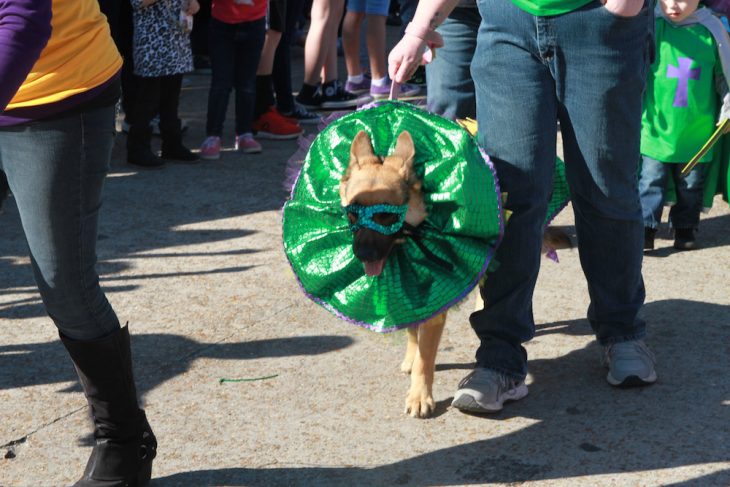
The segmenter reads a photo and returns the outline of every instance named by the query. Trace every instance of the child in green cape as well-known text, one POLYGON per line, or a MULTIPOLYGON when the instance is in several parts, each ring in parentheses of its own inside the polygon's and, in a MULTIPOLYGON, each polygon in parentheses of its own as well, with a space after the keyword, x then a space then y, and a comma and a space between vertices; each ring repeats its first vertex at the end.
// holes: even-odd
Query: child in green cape
MULTIPOLYGON (((651 66, 647 82, 642 123, 641 153, 643 158, 639 186, 645 229, 645 249, 654 249, 654 237, 660 222, 662 210, 670 177, 676 192, 676 202, 670 210, 669 219, 675 231, 674 247, 683 250, 696 248, 695 235, 702 206, 705 165, 699 164, 684 178, 680 177, 680 171, 715 130, 716 123, 730 117, 730 98, 727 81, 730 77, 730 39, 721 21, 708 8, 699 8, 699 0, 660 0, 656 8, 656 58, 651 66)), ((700 162, 710 162, 714 156, 711 150, 700 162)))

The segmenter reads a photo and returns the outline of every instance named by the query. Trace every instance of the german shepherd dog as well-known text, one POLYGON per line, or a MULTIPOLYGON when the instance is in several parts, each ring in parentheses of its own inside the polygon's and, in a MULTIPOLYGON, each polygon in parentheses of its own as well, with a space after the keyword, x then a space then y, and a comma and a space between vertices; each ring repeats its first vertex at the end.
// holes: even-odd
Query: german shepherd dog
MULTIPOLYGON (((383 158, 375 155, 369 135, 361 130, 352 142, 348 167, 340 182, 340 195, 343 208, 353 205, 364 207, 376 205, 407 206, 404 222, 416 228, 425 220, 427 213, 421 189, 422 185, 413 168, 415 149, 411 135, 406 131, 400 132, 393 153, 383 158)), ((405 401, 405 413, 418 418, 426 418, 435 411, 432 389, 437 351, 447 315, 445 311, 416 327, 407 328, 408 338, 406 352, 400 370, 411 376, 411 385, 405 401)), ((354 234, 353 250, 356 257, 363 262, 366 275, 379 276, 394 246, 405 242, 405 238, 398 232, 388 234, 375 230, 369 226, 358 226, 354 234)), ((371 215, 372 221, 380 227, 391 227, 399 222, 399 214, 384 211, 371 215)), ((552 231, 546 233, 543 241, 550 240, 553 248, 570 248, 570 239, 565 235, 552 231)), ((358 213, 350 212, 348 218, 351 224, 356 224, 359 217, 358 213)), ((477 302, 477 308, 481 309, 484 304, 477 302)))

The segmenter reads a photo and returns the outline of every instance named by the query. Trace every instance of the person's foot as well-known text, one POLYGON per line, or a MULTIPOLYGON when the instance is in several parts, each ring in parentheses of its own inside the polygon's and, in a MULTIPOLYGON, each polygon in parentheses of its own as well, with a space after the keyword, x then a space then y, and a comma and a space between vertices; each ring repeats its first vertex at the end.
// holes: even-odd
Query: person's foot
POLYGON ((695 232, 694 228, 676 228, 675 231, 675 239, 673 245, 674 248, 680 250, 692 250, 696 248, 695 232))
POLYGON ((304 132, 297 122, 293 122, 281 115, 275 107, 271 106, 268 110, 252 123, 252 127, 257 137, 263 139, 283 140, 294 139, 304 132))
POLYGON ((163 167, 165 163, 163 159, 154 154, 151 150, 147 149, 145 150, 140 150, 128 151, 127 158, 127 163, 136 166, 147 169, 158 169, 163 167))
POLYGON ((296 122, 300 124, 317 124, 322 121, 322 117, 319 114, 309 111, 298 103, 295 103, 292 111, 284 113, 285 112, 280 112, 284 117, 292 121, 296 122))
POLYGON ((649 227, 645 227, 644 238, 644 243, 643 250, 653 250, 655 247, 655 238, 657 231, 657 229, 649 227))
POLYGON ((324 109, 340 109, 355 108, 373 100, 369 95, 357 95, 346 91, 337 79, 333 81, 325 84, 322 86, 322 100, 321 107, 324 109))
POLYGON ((208 160, 216 160, 220 159, 221 142, 221 138, 218 136, 208 136, 201 145, 200 150, 200 155, 201 159, 208 160))
POLYGON ((163 141, 160 155, 162 159, 177 163, 190 164, 197 163, 200 159, 199 155, 192 152, 179 141, 167 144, 163 141))
POLYGON ((298 104, 307 109, 313 110, 322 109, 322 98, 321 89, 318 88, 317 90, 311 93, 305 93, 304 90, 300 91, 295 98, 295 100, 298 104))
MULTIPOLYGON (((372 85, 370 88, 370 95, 376 100, 389 98, 391 86, 389 82, 388 84, 381 86, 372 85)), ((405 84, 400 85, 399 92, 395 94, 398 97, 409 97, 418 95, 421 91, 421 87, 405 83, 405 84)))
POLYGON ((621 342, 603 347, 603 362, 609 369, 607 376, 607 380, 612 386, 627 387, 641 386, 653 383, 657 380, 654 356, 643 340, 630 340, 632 341, 621 342))
POLYGON ((254 138, 252 134, 248 133, 247 134, 237 135, 235 139, 235 150, 243 153, 247 154, 262 153, 262 147, 254 138))
POLYGON ((523 380, 518 382, 495 370, 481 367, 477 367, 459 382, 459 387, 452 402, 452 406, 463 411, 479 413, 491 413, 500 411, 506 401, 516 401, 525 397, 528 393, 528 389, 523 380))
POLYGON ((349 80, 345 83, 345 91, 355 94, 360 94, 367 93, 370 91, 372 79, 368 76, 363 76, 362 80, 358 82, 354 82, 349 80))

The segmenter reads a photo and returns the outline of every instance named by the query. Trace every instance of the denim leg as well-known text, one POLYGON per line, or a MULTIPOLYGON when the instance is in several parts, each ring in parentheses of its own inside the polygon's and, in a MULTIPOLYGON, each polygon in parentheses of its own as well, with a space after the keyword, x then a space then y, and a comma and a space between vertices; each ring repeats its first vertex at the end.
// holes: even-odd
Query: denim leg
POLYGON ((567 180, 570 186, 581 264, 587 281, 590 300, 588 318, 599 342, 603 345, 645 337, 645 324, 637 316, 646 296, 641 272, 643 255, 643 225, 637 175, 640 158, 640 136, 642 99, 652 40, 649 27, 653 10, 646 4, 637 16, 630 18, 616 17, 596 1, 570 14, 545 20, 541 27, 545 29, 547 48, 553 54, 549 62, 556 79, 556 91, 560 104, 559 117, 563 138, 567 180))
POLYGON ((437 30, 444 37, 445 45, 439 51, 433 61, 426 66, 428 88, 427 93, 427 106, 429 110, 450 119, 469 117, 475 117, 476 111, 476 102, 474 90, 474 83, 471 77, 470 68, 473 56, 476 48, 477 34, 481 20, 478 10, 474 8, 456 8, 437 30))
POLYGON ((532 297, 540 263, 541 235, 550 195, 556 150, 557 124, 557 105, 555 97, 555 84, 548 69, 540 59, 539 46, 535 37, 535 17, 520 9, 508 0, 482 0, 478 3, 482 18, 476 51, 472 64, 472 75, 475 82, 480 141, 496 167, 501 191, 508 193, 505 208, 513 212, 495 257, 500 266, 489 275, 481 292, 486 308, 471 314, 470 322, 481 342, 476 354, 477 365, 497 370, 521 381, 527 373, 526 350, 520 345, 534 337, 532 297))
POLYGON ((0 129, 0 165, 6 173, 15 198, 30 252, 33 272, 48 314, 62 333, 72 339, 91 340, 108 334, 119 328, 119 321, 100 287, 96 268, 96 248, 98 219, 104 179, 108 171, 114 132, 114 107, 105 107, 69 117, 48 121, 40 121, 0 129))
POLYGON ((667 165, 661 162, 643 155, 639 183, 640 202, 641 202, 644 227, 656 229, 660 226, 666 190, 667 178, 667 165))
POLYGON ((704 177, 706 166, 702 164, 696 165, 685 178, 680 175, 683 164, 671 164, 669 170, 674 179, 677 197, 677 203, 670 208, 669 219, 672 225, 676 229, 693 229, 698 228, 703 202, 704 177))
POLYGON ((209 28, 209 39, 211 70, 211 83, 208 98, 206 129, 206 136, 222 136, 224 122, 226 117, 229 98, 234 81, 235 55, 234 30, 236 27, 211 18, 209 28))
POLYGON ((236 134, 238 135, 251 132, 254 112, 256 93, 256 72, 265 38, 266 31, 265 18, 256 21, 240 24, 235 33, 234 59, 235 67, 234 75, 236 126, 236 134))

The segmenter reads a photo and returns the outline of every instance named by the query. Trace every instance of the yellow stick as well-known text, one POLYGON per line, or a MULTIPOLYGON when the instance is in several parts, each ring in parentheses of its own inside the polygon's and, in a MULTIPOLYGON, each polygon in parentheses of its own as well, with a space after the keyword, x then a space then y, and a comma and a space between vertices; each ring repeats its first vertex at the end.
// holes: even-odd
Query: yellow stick
POLYGON ((690 171, 694 168, 701 158, 706 155, 709 151, 725 132, 730 123, 730 119, 725 119, 717 128, 712 135, 699 151, 683 168, 680 175, 683 177, 688 175, 690 171))

